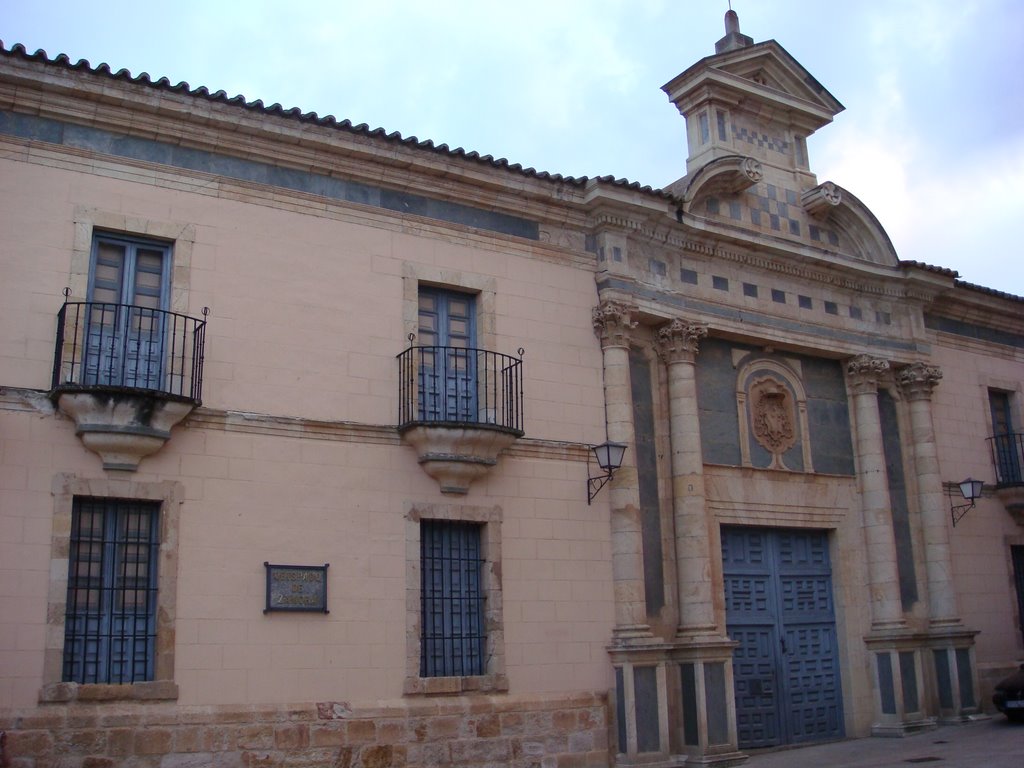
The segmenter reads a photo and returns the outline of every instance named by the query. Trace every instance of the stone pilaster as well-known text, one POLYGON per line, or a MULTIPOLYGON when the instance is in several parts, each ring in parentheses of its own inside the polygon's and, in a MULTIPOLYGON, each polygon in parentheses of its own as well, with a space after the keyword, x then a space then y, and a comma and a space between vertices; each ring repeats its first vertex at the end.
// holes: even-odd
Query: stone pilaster
POLYGON ((879 378, 890 369, 887 360, 861 355, 847 362, 847 372, 853 399, 856 428, 856 452, 858 463, 858 474, 869 575, 870 598, 873 631, 905 627, 900 599, 895 541, 891 515, 891 508, 877 395, 879 378))
POLYGON ((934 666, 933 708, 946 723, 965 720, 980 713, 978 689, 973 649, 975 632, 963 627, 958 613, 950 547, 948 499, 943 495, 931 407, 933 389, 943 377, 940 369, 922 362, 916 362, 899 370, 896 378, 909 409, 920 515, 922 520, 929 604, 928 646, 934 666))
MULTIPOLYGON (((615 627, 613 631, 613 642, 620 644, 653 637, 646 619, 641 518, 635 450, 627 450, 622 465, 609 485, 612 539, 612 562, 615 598, 615 627)), ((636 447, 629 363, 630 332, 637 326, 635 306, 616 301, 603 301, 592 313, 593 325, 602 345, 604 387, 608 439, 636 447)))

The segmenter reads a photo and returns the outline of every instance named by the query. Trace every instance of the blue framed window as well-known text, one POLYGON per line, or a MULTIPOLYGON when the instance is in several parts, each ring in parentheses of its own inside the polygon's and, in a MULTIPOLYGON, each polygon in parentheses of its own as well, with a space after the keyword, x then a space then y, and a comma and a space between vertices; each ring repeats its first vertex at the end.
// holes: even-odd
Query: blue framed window
POLYGON ((112 684, 140 682, 154 679, 157 599, 157 572, 160 502, 88 497, 77 497, 73 500, 62 678, 65 682, 112 684))
POLYGON ((992 425, 994 455, 997 465, 997 477, 1000 484, 1016 484, 1022 482, 1022 465, 1019 445, 1013 422, 1011 393, 1007 391, 989 389, 989 402, 992 425))
POLYGON ((476 676, 485 674, 485 655, 486 639, 484 619, 485 601, 482 579, 484 562, 482 550, 482 523, 440 520, 422 520, 420 524, 421 566, 421 640, 420 677, 476 676))
POLYGON ((422 286, 419 290, 419 310, 418 341, 422 351, 418 399, 420 420, 462 422, 474 423, 478 420, 477 405, 477 367, 475 297, 465 293, 422 286))
POLYGON ((163 372, 165 312, 168 308, 171 259, 170 244, 97 232, 93 239, 88 299, 91 303, 87 322, 84 382, 88 384, 154 389, 161 388, 163 372))

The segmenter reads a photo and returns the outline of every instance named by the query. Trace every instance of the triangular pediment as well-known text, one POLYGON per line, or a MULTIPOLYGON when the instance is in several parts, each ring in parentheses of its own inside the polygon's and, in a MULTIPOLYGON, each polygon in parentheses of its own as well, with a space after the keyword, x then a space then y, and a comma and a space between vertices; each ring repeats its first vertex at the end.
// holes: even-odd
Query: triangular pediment
POLYGON ((756 84, 814 104, 835 114, 843 110, 842 104, 830 93, 794 58, 773 39, 750 47, 717 55, 708 62, 711 68, 752 82, 756 84))
POLYGON ((844 109, 843 105, 776 41, 771 40, 703 58, 665 85, 663 89, 684 115, 710 99, 734 103, 759 102, 777 111, 788 113, 795 122, 812 131, 830 122, 833 117, 844 109))

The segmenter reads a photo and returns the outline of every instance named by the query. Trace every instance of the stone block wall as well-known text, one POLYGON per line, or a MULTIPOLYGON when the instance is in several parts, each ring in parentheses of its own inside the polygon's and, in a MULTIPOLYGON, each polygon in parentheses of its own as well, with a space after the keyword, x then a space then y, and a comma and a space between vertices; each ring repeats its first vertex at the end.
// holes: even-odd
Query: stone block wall
POLYGON ((278 768, 308 766, 322 768, 413 768, 417 766, 505 766, 509 768, 586 768, 610 765, 606 697, 602 694, 578 694, 567 697, 468 697, 403 701, 371 709, 353 710, 346 702, 323 702, 301 707, 182 707, 162 704, 144 705, 90 704, 44 707, 0 717, 0 730, 5 734, 0 762, 4 768, 207 768, 278 768))

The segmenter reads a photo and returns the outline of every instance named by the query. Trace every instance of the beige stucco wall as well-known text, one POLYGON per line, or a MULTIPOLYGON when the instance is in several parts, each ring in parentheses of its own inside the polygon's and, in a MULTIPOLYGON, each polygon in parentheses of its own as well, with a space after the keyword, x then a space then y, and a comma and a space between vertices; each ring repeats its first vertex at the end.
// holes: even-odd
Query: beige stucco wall
MULTIPOLYGON (((1016 392, 1015 405, 1019 410, 1024 382, 1024 354, 939 333, 934 348, 935 362, 942 367, 944 376, 934 395, 936 431, 943 481, 955 483, 969 477, 983 480, 988 485, 984 496, 951 531, 950 537, 960 610, 967 625, 981 631, 976 640, 979 669, 993 666, 1004 670, 1013 659, 1024 661, 1024 656, 1010 554, 1010 545, 1024 545, 1024 527, 1016 523, 1003 504, 992 492, 995 474, 988 438, 992 435, 988 396, 989 387, 1016 392)), ((954 504, 963 504, 956 491, 954 504)))
MULTIPOLYGON (((410 504, 453 504, 418 466, 414 451, 385 428, 366 438, 355 427, 303 435, 303 419, 392 426, 397 420, 397 354, 407 346, 409 270, 434 282, 493 291, 493 317, 480 320, 496 351, 511 354, 525 347, 525 442, 457 503, 501 507, 505 655, 510 692, 519 694, 606 690, 610 673, 605 648, 613 623, 608 508, 585 503, 586 466, 577 443, 603 440, 600 349, 592 330, 593 274, 577 253, 373 211, 217 182, 200 174, 163 173, 4 143, 0 165, 0 218, 2 274, 0 282, 0 388, 48 389, 56 318, 64 286, 74 283, 75 221, 92 216, 99 222, 123 221, 129 233, 187 226, 192 234, 186 312, 196 317, 209 305, 203 406, 175 430, 170 443, 130 477, 141 482, 176 481, 182 485, 175 662, 180 704, 280 703, 343 699, 359 706, 401 696, 406 657, 406 514, 410 504), (329 564, 329 615, 264 614, 264 563, 329 564), (557 443, 530 451, 530 439, 557 443)), ((0 708, 33 706, 42 683, 53 530, 53 480, 61 472, 84 478, 117 477, 76 439, 73 423, 8 391, 0 408, 0 708)))
POLYGON ((6 386, 48 388, 52 365, 54 317, 61 304, 63 288, 74 283, 71 272, 76 220, 122 221, 128 233, 189 227, 194 231, 186 312, 198 318, 204 305, 210 307, 203 400, 210 407, 386 425, 396 421, 397 364, 393 358, 408 345, 409 321, 403 302, 403 267, 414 264, 429 281, 472 288, 489 281, 495 295, 493 318, 481 319, 481 327, 492 328, 493 350, 512 355, 523 346, 532 371, 525 381, 527 431, 532 438, 591 441, 602 437, 600 357, 588 314, 595 301, 593 274, 579 254, 538 243, 394 216, 375 210, 334 204, 302 194, 271 196, 255 186, 169 172, 157 178, 129 166, 104 167, 111 178, 74 170, 96 171, 92 162, 81 166, 74 156, 38 148, 28 161, 16 142, 0 142, 9 159, 0 166, 0 195, 14 202, 0 210, 6 278, 0 285, 6 320, 0 350, 0 381, 6 386))

